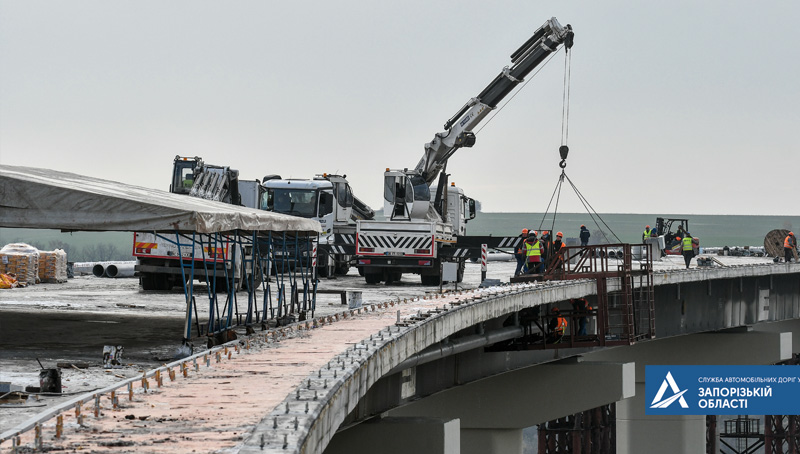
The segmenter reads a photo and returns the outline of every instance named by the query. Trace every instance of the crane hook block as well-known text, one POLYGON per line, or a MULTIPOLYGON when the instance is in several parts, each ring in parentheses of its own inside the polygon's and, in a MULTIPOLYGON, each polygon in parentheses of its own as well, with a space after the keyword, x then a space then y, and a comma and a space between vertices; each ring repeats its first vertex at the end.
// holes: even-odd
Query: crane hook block
POLYGON ((568 155, 569 151, 569 147, 565 145, 561 145, 559 149, 561 160, 559 164, 559 167, 563 169, 566 167, 566 159, 568 155))

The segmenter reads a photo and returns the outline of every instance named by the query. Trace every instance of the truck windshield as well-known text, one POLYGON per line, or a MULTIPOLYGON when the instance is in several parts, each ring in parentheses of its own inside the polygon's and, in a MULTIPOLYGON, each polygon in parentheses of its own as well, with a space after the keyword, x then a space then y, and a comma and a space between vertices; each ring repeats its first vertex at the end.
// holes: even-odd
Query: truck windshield
POLYGON ((316 190, 302 189, 268 188, 262 199, 261 208, 262 209, 279 213, 308 218, 314 217, 316 213, 316 190))

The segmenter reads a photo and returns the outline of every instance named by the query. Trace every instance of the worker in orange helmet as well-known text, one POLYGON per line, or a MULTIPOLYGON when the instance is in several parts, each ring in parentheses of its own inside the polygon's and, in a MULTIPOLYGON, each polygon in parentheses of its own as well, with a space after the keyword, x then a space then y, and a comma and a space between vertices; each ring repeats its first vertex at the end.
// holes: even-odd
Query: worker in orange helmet
POLYGON ((527 239, 529 231, 527 228, 523 228, 520 235, 521 241, 519 245, 515 249, 514 255, 517 262, 517 265, 515 271, 514 276, 518 276, 521 274, 525 261, 526 256, 525 253, 525 240, 527 239))
POLYGON ((563 242, 563 232, 557 232, 555 239, 552 243, 551 246, 552 253, 547 266, 547 269, 553 270, 561 268, 563 266, 564 258, 564 251, 562 250, 565 246, 563 242))
POLYGON ((566 331, 567 325, 567 319, 562 315, 557 307, 552 308, 552 315, 548 323, 549 335, 549 343, 558 343, 563 337, 566 331))
POLYGON ((795 252, 797 248, 797 241, 795 236, 793 232, 789 232, 784 241, 784 246, 785 262, 789 263, 794 256, 796 262, 797 260, 795 256, 795 252))
POLYGON ((651 229, 650 225, 646 225, 645 229, 642 236, 642 242, 643 242, 648 238, 655 237, 657 236, 655 230, 656 229, 651 229))

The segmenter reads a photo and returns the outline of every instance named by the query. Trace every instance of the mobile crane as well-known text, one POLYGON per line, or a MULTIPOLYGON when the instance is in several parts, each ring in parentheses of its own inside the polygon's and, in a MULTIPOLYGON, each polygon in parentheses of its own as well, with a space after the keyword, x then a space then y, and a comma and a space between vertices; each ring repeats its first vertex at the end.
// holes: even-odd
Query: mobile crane
MULTIPOLYGON (((504 67, 498 76, 475 97, 471 99, 444 124, 445 131, 435 134, 433 140, 425 145, 424 155, 414 169, 386 170, 384 177, 384 220, 360 220, 357 224, 356 252, 358 265, 367 283, 390 282, 399 280, 403 273, 420 273, 423 285, 438 285, 442 280, 442 262, 457 263, 457 282, 462 279, 466 257, 457 253, 459 244, 474 248, 477 240, 466 238, 466 222, 475 217, 475 202, 454 185, 448 186, 447 161, 459 148, 474 146, 476 138, 473 130, 519 83, 562 44, 568 49, 572 48, 574 36, 571 25, 562 26, 555 17, 547 21, 518 49, 511 56, 511 66, 504 67)), ((492 241, 505 241, 495 237, 492 241)))
MULTIPOLYGON (((302 179, 284 179, 276 175, 264 176, 262 185, 264 190, 260 209, 317 220, 323 226, 319 239, 317 269, 321 277, 347 274, 351 260, 355 252, 354 240, 357 221, 374 219, 375 212, 355 195, 345 175, 323 173, 315 176, 312 180, 302 179)), ((307 249, 302 246, 298 252, 302 257, 289 258, 291 264, 297 259, 306 260, 310 258, 307 249)), ((283 248, 287 253, 292 253, 291 249, 283 248)))
MULTIPOLYGON (((246 265, 252 262, 252 247, 246 247, 231 256, 235 241, 225 241, 212 253, 200 250, 201 246, 188 241, 179 247, 175 242, 153 232, 134 232, 133 245, 133 255, 138 260, 135 269, 143 290, 169 290, 174 286, 182 285, 181 257, 205 257, 196 260, 195 279, 206 280, 206 270, 217 269, 216 288, 220 291, 227 291, 228 285, 223 268, 227 262, 221 258, 236 256, 236 261, 226 273, 233 274, 236 290, 240 289, 243 283, 251 272, 246 265), (197 248, 193 255, 192 248, 197 248)), ((175 156, 173 163, 173 172, 169 192, 232 204, 258 208, 263 190, 258 180, 240 180, 238 170, 223 166, 207 164, 199 157, 189 157, 175 156)), ((256 282, 262 281, 257 272, 256 282)))

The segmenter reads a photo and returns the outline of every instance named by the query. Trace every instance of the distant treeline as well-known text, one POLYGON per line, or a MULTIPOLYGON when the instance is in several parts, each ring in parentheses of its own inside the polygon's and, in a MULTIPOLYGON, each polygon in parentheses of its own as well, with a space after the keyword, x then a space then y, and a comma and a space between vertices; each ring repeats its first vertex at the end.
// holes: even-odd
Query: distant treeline
POLYGON ((33 246, 42 251, 51 251, 57 249, 63 249, 67 254, 67 260, 71 262, 89 262, 112 261, 130 261, 135 259, 131 254, 130 250, 121 251, 116 245, 109 243, 100 243, 81 246, 74 246, 59 240, 51 240, 45 243, 35 241, 31 242, 27 242, 21 240, 11 241, 11 243, 24 243, 33 246))
POLYGON ((1 228, 0 233, 0 248, 11 243, 24 243, 35 247, 40 250, 47 251, 62 249, 67 253, 67 260, 71 262, 119 261, 126 261, 135 260, 132 255, 132 233, 122 232, 61 232, 53 230, 27 229, 13 229, 1 228))

